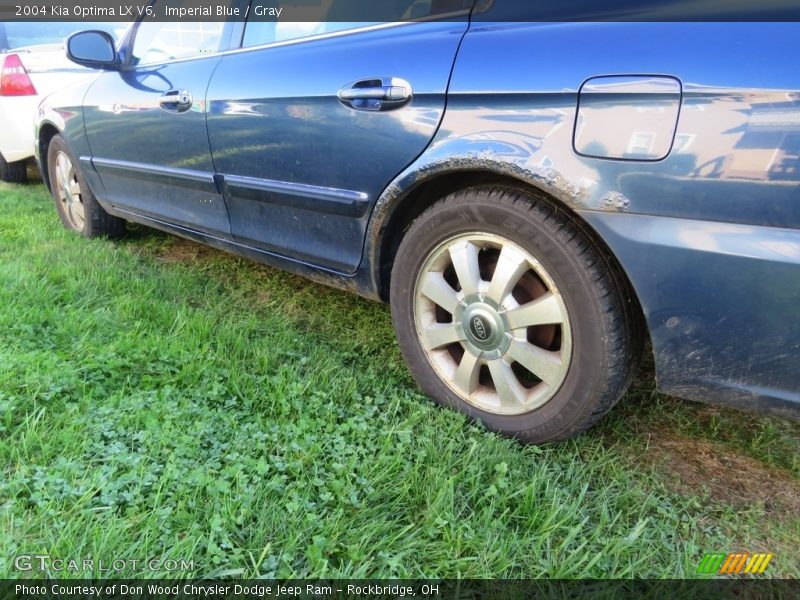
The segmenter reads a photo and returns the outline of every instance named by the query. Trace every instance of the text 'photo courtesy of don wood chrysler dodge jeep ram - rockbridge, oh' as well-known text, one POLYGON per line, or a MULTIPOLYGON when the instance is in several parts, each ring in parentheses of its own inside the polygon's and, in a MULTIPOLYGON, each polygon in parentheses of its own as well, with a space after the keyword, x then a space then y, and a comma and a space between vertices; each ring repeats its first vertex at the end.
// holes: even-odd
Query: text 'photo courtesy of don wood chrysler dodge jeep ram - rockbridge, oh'
MULTIPOLYGON (((590 428, 624 394, 641 353, 652 350, 659 389, 682 398, 796 415, 800 402, 800 79, 796 60, 800 26, 794 22, 644 22, 633 20, 573 22, 539 19, 537 3, 408 0, 377 4, 387 15, 369 22, 341 19, 349 2, 331 0, 323 20, 304 22, 235 19, 202 23, 144 21, 132 27, 118 45, 103 31, 84 31, 69 38, 68 53, 73 62, 102 71, 95 78, 51 95, 40 107, 35 130, 38 161, 64 226, 88 237, 122 235, 128 221, 159 228, 391 304, 397 339, 412 374, 425 394, 509 436, 536 443, 564 439, 590 428)), ((248 8, 248 0, 230 0, 229 5, 248 8)))

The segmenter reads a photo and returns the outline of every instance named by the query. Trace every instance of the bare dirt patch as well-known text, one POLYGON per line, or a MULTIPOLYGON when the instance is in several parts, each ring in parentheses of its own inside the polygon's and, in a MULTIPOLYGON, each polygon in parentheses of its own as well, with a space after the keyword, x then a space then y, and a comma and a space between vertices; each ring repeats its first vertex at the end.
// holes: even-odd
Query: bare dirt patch
POLYGON ((739 454, 733 449, 724 445, 675 435, 673 432, 649 431, 646 455, 647 460, 664 468, 670 475, 677 492, 696 494, 706 492, 711 501, 725 503, 738 508, 762 504, 767 514, 794 516, 800 513, 800 481, 793 478, 789 472, 769 466, 753 458, 739 454))
POLYGON ((170 243, 159 250, 157 257, 161 260, 167 263, 181 263, 213 258, 226 255, 218 250, 207 245, 183 238, 176 237, 170 243))

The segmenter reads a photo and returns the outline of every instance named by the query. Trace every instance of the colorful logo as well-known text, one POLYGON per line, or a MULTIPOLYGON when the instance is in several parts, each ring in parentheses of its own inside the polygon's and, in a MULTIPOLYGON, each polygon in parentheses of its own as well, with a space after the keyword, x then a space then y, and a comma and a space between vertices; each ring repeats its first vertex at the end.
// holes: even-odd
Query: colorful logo
POLYGON ((701 574, 740 574, 744 573, 757 574, 762 574, 769 564, 774 556, 772 553, 757 553, 751 554, 744 551, 739 553, 706 553, 698 567, 696 573, 701 574))

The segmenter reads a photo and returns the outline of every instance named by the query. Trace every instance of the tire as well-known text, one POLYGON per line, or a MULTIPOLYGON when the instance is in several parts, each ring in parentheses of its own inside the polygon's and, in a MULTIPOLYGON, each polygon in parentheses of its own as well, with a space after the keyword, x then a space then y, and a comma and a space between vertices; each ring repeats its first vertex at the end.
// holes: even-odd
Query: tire
POLYGON ((5 158, 0 153, 0 181, 8 183, 25 183, 28 181, 27 174, 27 161, 6 162, 5 158))
POLYGON ((126 229, 126 221, 106 212, 99 203, 84 179, 79 163, 60 135, 56 135, 51 139, 47 153, 47 168, 51 191, 60 219, 65 227, 88 238, 103 236, 114 238, 122 236, 126 229))
POLYGON ((490 429, 525 442, 542 443, 563 440, 580 434, 599 420, 622 397, 630 382, 641 351, 635 298, 603 249, 590 237, 577 220, 544 196, 508 187, 485 187, 463 190, 436 203, 416 219, 403 238, 393 265, 390 294, 393 320, 400 348, 419 387, 439 404, 458 409, 490 429))

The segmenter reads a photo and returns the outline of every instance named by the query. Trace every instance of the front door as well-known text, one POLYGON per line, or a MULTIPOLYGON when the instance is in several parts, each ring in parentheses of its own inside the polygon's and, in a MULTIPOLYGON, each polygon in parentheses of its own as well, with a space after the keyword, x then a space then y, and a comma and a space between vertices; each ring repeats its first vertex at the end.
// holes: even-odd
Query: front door
POLYGON ((228 235, 230 230, 223 198, 215 181, 206 128, 205 92, 212 73, 221 58, 217 52, 225 42, 224 37, 228 27, 223 23, 168 23, 144 22, 139 24, 132 42, 128 44, 126 66, 119 71, 103 73, 90 88, 84 102, 86 129, 92 153, 91 161, 103 184, 106 200, 118 208, 151 218, 211 233, 228 235))
MULTIPOLYGON (((354 272, 360 263, 367 222, 373 204, 389 182, 420 155, 432 139, 444 113, 447 85, 457 50, 468 23, 469 0, 422 2, 395 0, 396 18, 425 16, 419 10, 461 13, 446 21, 369 24, 340 21, 291 23, 247 22, 241 50, 224 56, 210 83, 208 125, 212 155, 218 173, 224 180, 233 237, 243 244, 344 273, 354 272)), ((338 2, 333 0, 329 14, 335 14, 338 2)))

